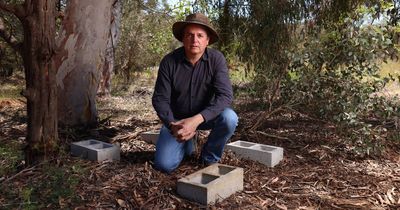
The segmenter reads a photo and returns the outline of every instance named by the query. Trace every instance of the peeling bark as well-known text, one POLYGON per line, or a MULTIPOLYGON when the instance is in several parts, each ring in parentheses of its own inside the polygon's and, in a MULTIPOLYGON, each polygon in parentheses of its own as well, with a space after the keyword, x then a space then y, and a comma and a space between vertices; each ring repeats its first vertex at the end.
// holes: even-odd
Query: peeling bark
POLYGON ((58 103, 59 123, 69 126, 82 125, 88 126, 97 123, 96 95, 99 85, 101 72, 104 64, 104 57, 106 52, 107 42, 110 33, 111 9, 113 5, 113 1, 105 0, 87 0, 83 1, 77 0, 69 0, 68 3, 62 25, 62 29, 57 44, 59 51, 55 60, 56 65, 58 68, 57 76, 58 98, 58 103))

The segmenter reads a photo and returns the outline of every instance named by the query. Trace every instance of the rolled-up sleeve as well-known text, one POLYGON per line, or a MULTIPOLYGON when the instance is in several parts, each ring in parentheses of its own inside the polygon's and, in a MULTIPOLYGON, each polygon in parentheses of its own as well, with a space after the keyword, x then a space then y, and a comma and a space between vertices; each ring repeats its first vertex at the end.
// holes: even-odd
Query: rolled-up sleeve
POLYGON ((226 108, 231 106, 233 99, 233 92, 228 70, 226 60, 222 54, 222 53, 218 52, 214 59, 210 60, 211 68, 214 68, 213 88, 215 94, 212 100, 208 104, 200 113, 203 117, 206 122, 214 118, 222 112, 226 108))
POLYGON ((176 121, 174 117, 173 113, 171 109, 171 80, 169 68, 169 64, 166 59, 163 59, 160 64, 160 65, 154 91, 152 98, 152 104, 158 116, 164 124, 165 126, 169 127, 170 123, 176 121))

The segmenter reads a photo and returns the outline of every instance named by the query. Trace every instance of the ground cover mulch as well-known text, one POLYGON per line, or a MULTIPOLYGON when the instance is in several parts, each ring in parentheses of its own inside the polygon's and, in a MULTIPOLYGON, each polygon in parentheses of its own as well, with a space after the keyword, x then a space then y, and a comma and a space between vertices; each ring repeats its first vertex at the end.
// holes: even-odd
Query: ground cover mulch
MULTIPOLYGON (((284 158, 275 168, 269 168, 259 163, 239 158, 229 150, 225 152, 221 163, 244 168, 244 190, 214 205, 204 206, 181 198, 176 192, 176 184, 177 180, 204 167, 198 163, 196 156, 185 159, 181 166, 171 174, 163 174, 152 167, 155 146, 147 143, 139 136, 141 132, 160 128, 160 124, 150 104, 151 89, 141 86, 123 95, 99 99, 99 111, 102 123, 99 127, 82 134, 65 130, 60 132, 60 138, 65 145, 64 152, 57 158, 48 162, 26 168, 17 163, 15 170, 0 177, 0 208, 11 209, 23 208, 31 204, 47 209, 193 209, 207 208, 214 209, 400 209, 400 151, 398 145, 393 145, 380 157, 357 157, 352 155, 350 147, 335 134, 335 125, 312 119, 299 113, 287 111, 277 114, 260 124, 257 129, 252 129, 252 125, 262 116, 263 111, 254 111, 243 106, 246 100, 239 100, 235 106, 240 118, 240 123, 236 132, 231 141, 242 140, 284 147, 284 158), (93 138, 121 145, 121 161, 96 163, 69 156, 68 143, 87 138, 93 138), (62 169, 60 174, 48 172, 53 167, 62 169)), ((25 105, 23 100, 14 99, 0 101, 0 144, 6 144, 12 141, 22 146, 26 130, 25 105)), ((208 132, 200 132, 200 147, 205 140, 208 132)), ((8 162, 3 158, 0 163, 3 168, 8 162)))

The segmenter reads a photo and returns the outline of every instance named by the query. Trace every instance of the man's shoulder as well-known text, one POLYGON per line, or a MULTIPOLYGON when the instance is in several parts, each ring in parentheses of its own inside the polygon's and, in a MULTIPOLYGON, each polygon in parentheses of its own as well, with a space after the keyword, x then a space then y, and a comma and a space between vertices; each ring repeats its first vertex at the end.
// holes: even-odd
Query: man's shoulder
POLYGON ((216 59, 217 60, 221 59, 225 59, 225 58, 222 52, 216 49, 212 48, 207 48, 208 57, 212 59, 216 59))
POLYGON ((181 48, 178 48, 170 52, 166 55, 164 56, 163 60, 170 61, 175 61, 181 59, 182 59, 183 49, 183 47, 179 47, 181 48))

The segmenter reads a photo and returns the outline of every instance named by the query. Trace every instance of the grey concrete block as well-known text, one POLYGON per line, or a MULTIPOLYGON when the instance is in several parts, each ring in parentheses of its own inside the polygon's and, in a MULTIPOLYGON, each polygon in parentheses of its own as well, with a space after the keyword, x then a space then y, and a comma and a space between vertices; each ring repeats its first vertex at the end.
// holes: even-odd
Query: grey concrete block
POLYGON ((243 168, 236 167, 220 164, 214 164, 210 166, 205 168, 185 177, 178 180, 177 185, 177 193, 181 196, 185 198, 199 203, 204 205, 213 204, 226 198, 238 191, 243 190, 243 168))
POLYGON ((159 135, 159 131, 149 131, 141 133, 141 138, 148 143, 156 145, 159 135))
POLYGON ((120 160, 120 147, 116 145, 111 144, 96 140, 92 139, 88 140, 86 140, 77 142, 73 142, 71 145, 71 154, 74 156, 78 156, 87 159, 100 162, 104 160, 120 160))
POLYGON ((260 162, 261 163, 270 167, 273 167, 279 163, 283 158, 283 148, 268 145, 260 144, 255 143, 246 141, 235 141, 237 142, 233 142, 226 145, 226 149, 232 150, 234 153, 241 157, 249 159, 260 162))

